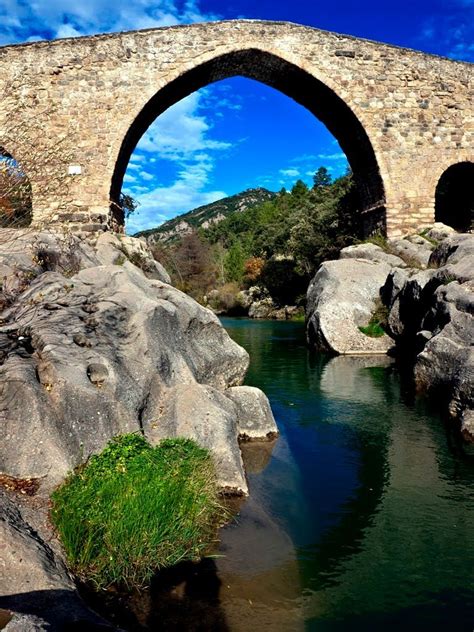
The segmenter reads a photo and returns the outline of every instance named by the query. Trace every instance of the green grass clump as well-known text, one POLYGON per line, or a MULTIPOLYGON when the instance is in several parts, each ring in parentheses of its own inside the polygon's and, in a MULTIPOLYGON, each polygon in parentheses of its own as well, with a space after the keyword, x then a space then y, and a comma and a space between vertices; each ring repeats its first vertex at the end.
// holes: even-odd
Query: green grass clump
POLYGON ((216 534, 216 529, 225 519, 225 511, 219 501, 215 471, 210 454, 192 441, 185 439, 167 439, 154 448, 140 435, 130 434, 114 438, 99 455, 92 456, 88 462, 69 476, 65 482, 53 493, 51 517, 63 543, 71 569, 82 579, 93 581, 99 587, 106 587, 112 584, 135 586, 145 584, 156 571, 184 560, 197 559, 208 549, 216 534))
POLYGON ((386 332, 389 313, 387 308, 380 299, 377 299, 374 311, 367 325, 368 326, 359 326, 359 330, 364 334, 370 337, 382 337, 386 332))
POLYGON ((366 326, 359 326, 359 330, 364 334, 370 337, 382 337, 385 333, 384 329, 380 325, 379 323, 370 323, 366 326))

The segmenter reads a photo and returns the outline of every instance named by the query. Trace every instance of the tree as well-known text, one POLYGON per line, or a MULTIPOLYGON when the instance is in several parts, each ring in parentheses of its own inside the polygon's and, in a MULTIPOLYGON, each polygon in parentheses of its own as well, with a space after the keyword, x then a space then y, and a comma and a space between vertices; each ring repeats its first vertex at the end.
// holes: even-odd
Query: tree
POLYGON ((227 254, 225 261, 225 267, 227 279, 229 281, 234 281, 241 284, 243 278, 245 258, 243 249, 240 241, 235 241, 231 246, 227 254))
POLYGON ((294 185, 291 190, 291 194, 297 198, 300 197, 304 197, 308 192, 308 188, 306 184, 300 179, 298 179, 294 185))
POLYGON ((216 269, 211 257, 209 244, 200 237, 197 232, 193 231, 183 237, 180 243, 172 249, 170 258, 174 264, 171 270, 174 284, 180 289, 200 301, 206 293, 216 283, 216 269))
POLYGON ((122 192, 120 195, 119 205, 123 212, 125 218, 129 218, 131 214, 135 212, 139 205, 139 202, 130 195, 122 192))
POLYGON ((313 177, 313 188, 316 189, 324 187, 331 186, 332 178, 327 168, 321 165, 316 172, 313 177))

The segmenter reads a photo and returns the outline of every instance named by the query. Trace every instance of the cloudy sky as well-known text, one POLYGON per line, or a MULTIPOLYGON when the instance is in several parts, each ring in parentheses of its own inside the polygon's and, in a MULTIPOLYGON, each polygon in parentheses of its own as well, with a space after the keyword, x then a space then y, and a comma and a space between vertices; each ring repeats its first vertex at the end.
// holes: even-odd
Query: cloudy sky
MULTIPOLYGON (((345 158, 336 142, 321 124, 301 107, 272 89, 249 80, 234 78, 207 87, 191 95, 168 110, 150 127, 133 154, 126 176, 125 187, 140 203, 139 212, 128 224, 129 233, 156 225, 176 214, 250 187, 263 186, 274 190, 291 185, 300 177, 309 181, 317 166, 326 165, 336 176, 346 170, 345 158)), ((340 0, 336 3, 314 0, 135 0, 0 0, 0 45, 123 30, 147 28, 220 19, 252 18, 290 21, 426 51, 468 61, 474 61, 474 0, 377 0, 340 0)))

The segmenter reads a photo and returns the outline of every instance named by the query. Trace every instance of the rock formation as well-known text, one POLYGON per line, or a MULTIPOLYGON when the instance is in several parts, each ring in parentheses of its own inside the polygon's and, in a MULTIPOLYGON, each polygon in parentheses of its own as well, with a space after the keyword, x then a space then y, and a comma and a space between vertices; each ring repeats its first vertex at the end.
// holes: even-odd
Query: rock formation
POLYGON ((458 234, 449 227, 437 222, 431 229, 402 240, 388 241, 384 249, 374 244, 363 244, 343 249, 339 260, 322 263, 308 290, 307 331, 309 343, 319 349, 340 354, 379 353, 395 346, 395 352, 413 357, 415 383, 419 389, 443 394, 448 398, 449 415, 461 421, 461 432, 466 439, 474 440, 474 235, 470 234, 458 234), (377 301, 381 301, 386 311, 385 331, 389 334, 380 338, 371 338, 361 333, 358 328, 374 309, 377 301))
POLYGON ((61 560, 61 553, 49 529, 45 508, 50 491, 75 467, 103 448, 114 435, 133 432, 143 433, 153 444, 165 437, 184 436, 195 440, 213 453, 220 486, 231 493, 247 494, 247 484, 238 438, 272 438, 278 431, 266 396, 257 389, 241 386, 248 366, 248 353, 231 340, 215 315, 172 286, 165 270, 153 259, 144 241, 110 234, 83 241, 69 234, 2 231, 0 238, 0 273, 2 277, 0 336, 0 473, 21 479, 35 477, 42 483, 36 500, 39 508, 24 519, 15 495, 2 498, 2 573, 0 579, 0 607, 13 613, 5 629, 18 631, 62 629, 63 623, 81 622, 82 629, 107 629, 81 602, 61 560))

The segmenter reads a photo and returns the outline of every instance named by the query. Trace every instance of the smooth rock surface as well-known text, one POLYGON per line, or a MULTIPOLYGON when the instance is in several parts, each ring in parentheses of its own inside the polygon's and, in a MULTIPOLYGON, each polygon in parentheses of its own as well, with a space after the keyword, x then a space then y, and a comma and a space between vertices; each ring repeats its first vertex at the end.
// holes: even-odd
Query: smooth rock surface
POLYGON ((228 389, 225 393, 235 404, 237 412, 237 426, 240 438, 251 439, 273 438, 278 432, 278 431, 268 399, 260 389, 249 386, 236 386, 228 389))
MULTIPOLYGON (((51 488, 62 480, 69 471, 93 453, 100 451, 112 437, 122 433, 143 431, 147 421, 169 400, 172 392, 184 402, 175 401, 173 410, 182 411, 187 405, 202 413, 202 385, 211 389, 215 395, 213 416, 193 419, 185 434, 213 451, 218 467, 218 474, 225 488, 234 486, 238 492, 247 491, 238 444, 237 412, 235 404, 220 392, 242 383, 248 364, 248 353, 231 340, 214 314, 163 281, 150 279, 130 261, 121 264, 93 265, 99 259, 96 250, 84 241, 75 260, 85 268, 68 277, 57 271, 40 272, 3 312, 3 323, 0 327, 1 430, 0 443, 0 470, 17 477, 42 477, 43 485, 51 488)), ((178 413, 173 422, 169 421, 170 436, 176 436, 184 427, 178 413)), ((48 245, 62 253, 63 241, 60 235, 48 245)), ((106 238, 107 259, 118 238, 106 238)), ((0 260, 8 249, 0 245, 0 260)))
POLYGON ((388 244, 392 252, 404 260, 408 267, 414 267, 427 268, 433 246, 428 240, 420 238, 415 241, 408 239, 389 240, 388 244))
POLYGON ((392 267, 401 268, 406 268, 407 264, 399 257, 384 251, 381 247, 371 243, 365 243, 349 246, 342 249, 340 253, 340 259, 364 259, 376 262, 377 263, 385 263, 392 267))
POLYGON ((322 264, 308 287, 306 312, 307 322, 307 334, 309 344, 321 350, 341 354, 385 353, 393 344, 387 335, 377 338, 370 337, 359 331, 359 326, 366 326, 374 312, 380 291, 391 269, 388 264, 360 259, 342 259, 337 261, 328 261, 322 264))
POLYGON ((3 629, 12 632, 24 632, 36 630, 66 630, 68 626, 77 625, 75 629, 94 630, 111 630, 112 628, 85 606, 76 591, 75 586, 64 565, 52 549, 24 519, 16 503, 0 489, 0 534, 1 550, 0 573, 0 608, 13 612, 13 617, 3 629))

